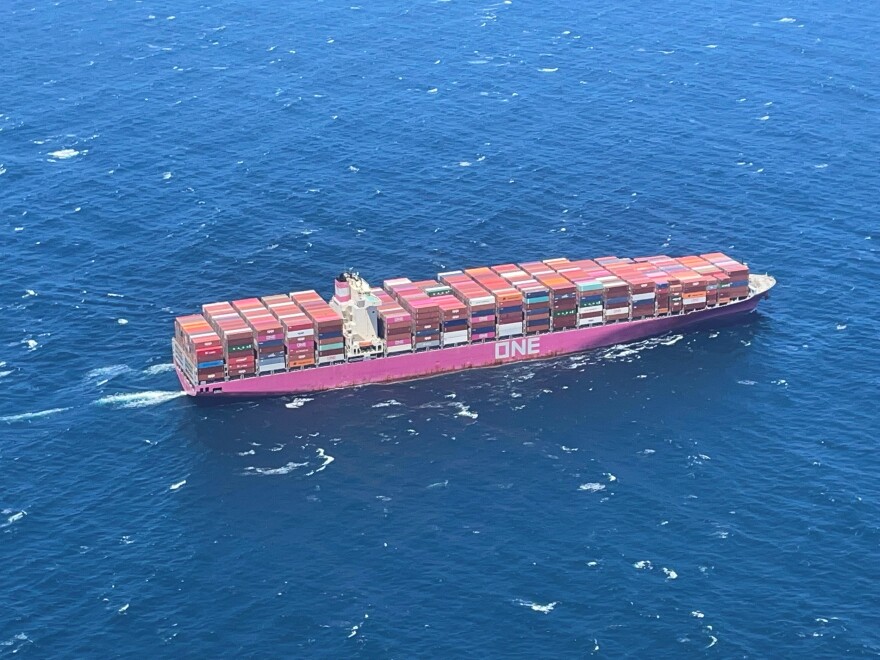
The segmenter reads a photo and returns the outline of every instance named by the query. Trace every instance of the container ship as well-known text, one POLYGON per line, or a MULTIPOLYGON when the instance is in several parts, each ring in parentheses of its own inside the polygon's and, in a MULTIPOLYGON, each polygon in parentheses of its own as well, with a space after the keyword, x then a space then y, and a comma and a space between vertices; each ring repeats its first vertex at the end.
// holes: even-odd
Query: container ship
POLYGON ((375 288, 356 272, 345 272, 334 279, 334 294, 328 302, 313 290, 205 304, 199 314, 177 317, 172 345, 174 365, 184 392, 195 397, 283 395, 421 378, 449 372, 559 356, 682 330, 703 322, 732 318, 752 312, 775 284, 773 276, 751 274, 747 265, 718 252, 675 258, 663 255, 630 259, 611 256, 580 260, 562 258, 443 272, 428 280, 392 279, 375 288))

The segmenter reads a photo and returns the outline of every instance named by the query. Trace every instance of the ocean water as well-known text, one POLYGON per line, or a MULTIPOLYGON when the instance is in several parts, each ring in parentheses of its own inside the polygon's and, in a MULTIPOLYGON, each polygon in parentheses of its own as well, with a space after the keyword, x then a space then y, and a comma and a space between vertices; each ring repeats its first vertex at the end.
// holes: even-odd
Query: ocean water
POLYGON ((8 0, 0 6, 3 64, 0 68, 0 313, 0 657, 182 656, 187 657, 873 657, 880 654, 880 502, 878 432, 880 281, 878 195, 880 152, 879 13, 872 3, 684 1, 675 3, 467 2, 321 2, 8 0), (777 276, 780 285, 751 321, 545 362, 341 392, 204 406, 181 397, 169 360, 172 318, 210 301, 315 287, 327 295, 341 267, 355 267, 372 282, 466 266, 560 256, 685 254, 721 249, 777 276))

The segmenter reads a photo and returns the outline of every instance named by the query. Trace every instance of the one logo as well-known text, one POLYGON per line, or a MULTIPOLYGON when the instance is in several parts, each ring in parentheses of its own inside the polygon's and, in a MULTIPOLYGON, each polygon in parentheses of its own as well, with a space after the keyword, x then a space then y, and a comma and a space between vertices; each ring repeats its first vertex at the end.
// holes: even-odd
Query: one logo
POLYGON ((495 359, 505 359, 519 356, 536 355, 540 353, 540 337, 531 337, 529 338, 515 339, 500 341, 495 344, 495 359))

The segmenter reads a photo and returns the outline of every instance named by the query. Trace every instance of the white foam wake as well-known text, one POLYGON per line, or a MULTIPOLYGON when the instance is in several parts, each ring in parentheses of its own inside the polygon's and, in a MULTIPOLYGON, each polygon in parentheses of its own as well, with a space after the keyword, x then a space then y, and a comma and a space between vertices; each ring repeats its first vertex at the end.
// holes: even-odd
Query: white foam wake
POLYGON ((309 463, 300 463, 290 462, 285 465, 277 468, 245 467, 245 474, 256 474, 269 476, 280 475, 285 475, 301 467, 305 467, 309 463))
POLYGON ((130 366, 123 364, 116 364, 98 368, 92 370, 87 373, 86 378, 92 380, 98 380, 102 381, 102 384, 115 377, 124 373, 131 371, 130 366))
POLYGON ((145 374, 150 375, 156 375, 162 373, 168 372, 174 370, 174 363, 164 363, 148 366, 144 371, 145 374))
POLYGON ((403 404, 398 401, 394 399, 390 399, 390 400, 377 403, 372 406, 374 408, 379 408, 395 406, 402 406, 403 404))
POLYGON ((181 391, 146 391, 142 392, 115 394, 102 397, 95 402, 99 405, 109 405, 118 408, 128 409, 155 406, 180 397, 186 396, 185 392, 181 391))
POLYGON ((544 605, 529 601, 520 599, 516 599, 513 603, 524 607, 528 607, 534 611, 548 614, 553 611, 553 610, 558 603, 558 600, 544 605))
POLYGON ((584 483, 586 484, 581 484, 578 488, 579 491, 591 492, 597 492, 605 490, 605 485, 600 483, 584 483))
POLYGON ((467 417, 473 419, 477 419, 479 414, 470 410, 469 406, 466 405, 459 402, 455 402, 451 405, 460 411, 455 414, 458 416, 462 416, 467 417))
POLYGON ((306 403, 313 400, 312 398, 304 397, 300 398, 296 398, 292 401, 284 405, 286 408, 293 409, 301 408, 306 403))
POLYGON ((326 469, 327 466, 335 460, 335 458, 331 456, 326 454, 324 449, 318 447, 317 452, 318 458, 324 459, 322 465, 306 474, 306 476, 311 476, 326 469))
POLYGON ((74 149, 70 149, 69 148, 55 151, 48 154, 51 158, 62 160, 71 158, 76 156, 80 154, 80 152, 74 149))
POLYGON ((24 421, 48 416, 69 410, 69 407, 63 407, 61 408, 56 408, 40 411, 23 413, 15 415, 11 415, 0 417, 0 421, 9 422, 24 421))

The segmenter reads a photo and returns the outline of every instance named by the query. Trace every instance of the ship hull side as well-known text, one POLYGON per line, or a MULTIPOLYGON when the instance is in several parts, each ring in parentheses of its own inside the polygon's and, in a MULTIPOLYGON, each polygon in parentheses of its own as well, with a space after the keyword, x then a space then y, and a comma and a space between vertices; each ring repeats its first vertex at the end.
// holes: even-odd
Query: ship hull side
POLYGON ((233 396, 262 396, 307 393, 377 383, 384 383, 422 378, 468 369, 497 366, 525 360, 544 359, 637 340, 690 328, 703 323, 738 317, 753 311, 764 294, 759 294, 740 302, 679 315, 660 317, 573 329, 414 353, 407 353, 357 362, 349 362, 220 382, 196 388, 177 370, 182 387, 190 395, 202 397, 233 396))

